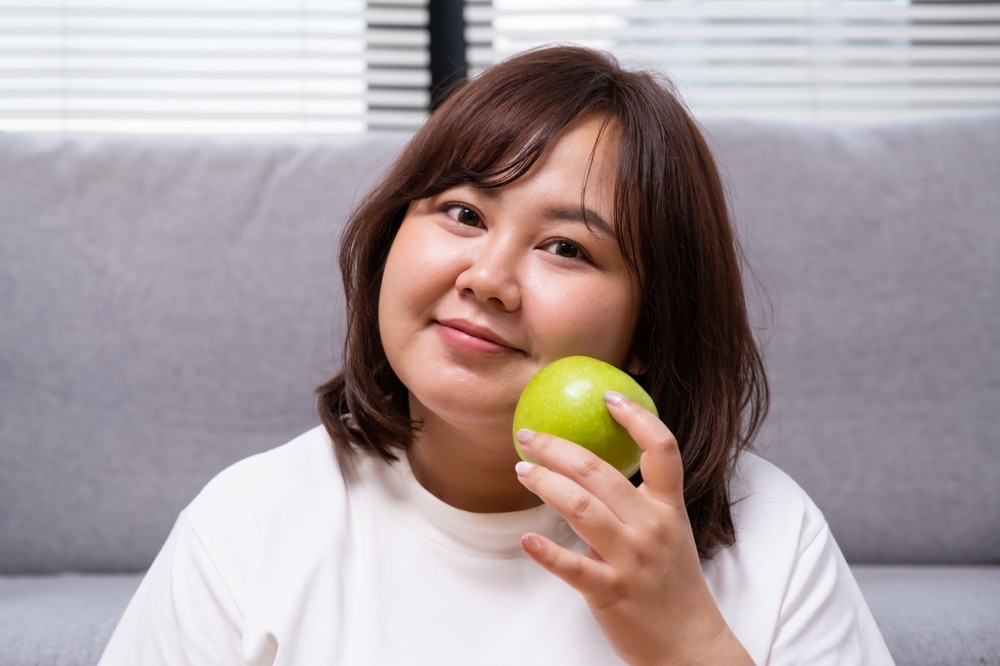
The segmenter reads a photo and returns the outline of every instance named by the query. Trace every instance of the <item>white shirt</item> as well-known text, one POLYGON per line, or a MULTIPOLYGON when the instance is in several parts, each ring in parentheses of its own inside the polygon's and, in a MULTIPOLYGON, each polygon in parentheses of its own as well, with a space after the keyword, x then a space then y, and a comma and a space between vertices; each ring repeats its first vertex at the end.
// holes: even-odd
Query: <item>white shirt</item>
MULTIPOLYGON (((505 514, 474 514, 446 505, 420 486, 404 459, 391 466, 363 452, 342 468, 326 431, 317 427, 280 448, 241 461, 216 477, 184 511, 133 598, 100 662, 101 666, 251 664, 378 666, 396 664, 447 666, 453 664, 583 665, 619 663, 579 594, 521 553, 519 539, 532 530, 580 552, 584 546, 567 525, 545 506, 505 514)), ((758 664, 809 666, 893 663, 875 623, 821 513, 792 479, 758 456, 743 455, 732 487, 737 543, 702 564, 709 586, 732 630, 758 664)))

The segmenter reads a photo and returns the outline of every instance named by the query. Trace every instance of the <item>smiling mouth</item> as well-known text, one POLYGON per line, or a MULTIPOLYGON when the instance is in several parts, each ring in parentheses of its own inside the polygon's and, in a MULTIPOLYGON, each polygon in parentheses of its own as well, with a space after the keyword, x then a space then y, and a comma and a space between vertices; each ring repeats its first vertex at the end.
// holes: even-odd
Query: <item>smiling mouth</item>
POLYGON ((516 352, 522 351, 513 346, 500 336, 490 330, 465 321, 447 320, 439 320, 435 322, 439 333, 450 345, 468 352, 494 354, 516 352))

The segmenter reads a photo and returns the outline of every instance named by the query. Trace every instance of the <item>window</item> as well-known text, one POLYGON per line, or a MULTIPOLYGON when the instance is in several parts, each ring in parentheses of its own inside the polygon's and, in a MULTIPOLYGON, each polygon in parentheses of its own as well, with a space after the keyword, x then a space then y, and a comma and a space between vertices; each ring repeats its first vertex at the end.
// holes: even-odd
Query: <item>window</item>
POLYGON ((373 2, 355 0, 0 0, 0 130, 216 133, 278 133, 317 134, 366 131, 372 129, 413 129, 423 120, 428 103, 427 9, 424 0, 373 2))
POLYGON ((909 0, 403 0, 0 0, 0 131, 61 131, 315 135, 415 129, 448 84, 518 50, 553 41, 572 41, 610 50, 626 63, 666 71, 697 115, 736 115, 827 122, 874 121, 1000 109, 1000 2, 909 0))
POLYGON ((578 41, 612 51, 624 62, 666 71, 696 115, 736 115, 828 122, 876 121, 1000 109, 1000 2, 923 2, 903 0, 775 0, 768 2, 744 0, 469 0, 466 13, 469 69, 472 74, 505 55, 548 41, 578 41))

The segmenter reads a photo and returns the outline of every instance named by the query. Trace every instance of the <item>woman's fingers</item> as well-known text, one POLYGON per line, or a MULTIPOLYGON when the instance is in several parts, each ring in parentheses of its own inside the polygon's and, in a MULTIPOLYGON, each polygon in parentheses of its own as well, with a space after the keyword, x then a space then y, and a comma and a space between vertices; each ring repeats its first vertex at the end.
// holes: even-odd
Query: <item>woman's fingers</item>
MULTIPOLYGON (((523 430, 518 433, 520 447, 532 459, 576 484, 588 493, 582 493, 568 485, 562 484, 562 491, 541 492, 545 486, 528 487, 561 513, 580 514, 579 509, 588 507, 595 497, 622 522, 626 524, 646 517, 641 500, 643 496, 668 504, 677 511, 686 513, 683 489, 683 464, 675 437, 658 417, 637 403, 615 392, 608 392, 605 397, 610 415, 624 427, 642 450, 640 467, 644 479, 638 494, 623 475, 585 448, 554 436, 523 430)), ((554 477, 548 483, 552 486, 560 485, 554 477)))
MULTIPOLYGON (((562 516, 588 547, 584 553, 577 553, 534 533, 525 534, 521 541, 522 548, 533 560, 582 594, 590 604, 613 602, 615 570, 609 562, 619 562, 623 556, 628 557, 628 540, 623 538, 626 528, 599 498, 563 475, 546 467, 522 461, 516 467, 520 481, 540 497, 557 513, 562 516)), ((610 472, 622 480, 631 492, 637 492, 617 471, 608 466, 610 472)), ((581 448, 573 444, 554 438, 549 444, 559 447, 561 442, 569 446, 581 448)))
POLYGON ((620 473, 586 449, 553 436, 522 431, 518 434, 522 448, 543 466, 521 461, 515 466, 521 483, 565 519, 577 534, 597 552, 606 555, 618 544, 623 521, 609 506, 616 503, 611 498, 623 492, 635 494, 635 489, 620 473))
POLYGON ((655 415, 637 403, 616 392, 607 392, 605 399, 612 417, 625 428, 643 451, 640 461, 643 483, 641 490, 654 498, 670 504, 679 509, 684 507, 683 490, 683 466, 677 441, 665 424, 655 415))
POLYGON ((521 539, 522 550, 538 564, 589 599, 602 589, 607 588, 608 568, 599 558, 593 556, 592 552, 587 555, 578 554, 554 543, 545 537, 532 533, 527 533, 521 539))
POLYGON ((683 469, 675 438, 658 417, 636 403, 612 392, 605 397, 610 413, 627 430, 643 451, 640 463, 645 482, 638 490, 617 470, 587 449, 555 436, 523 430, 517 434, 521 448, 527 456, 542 464, 518 463, 517 470, 520 482, 564 518, 591 550, 583 555, 570 552, 536 535, 526 535, 523 549, 544 567, 588 596, 592 600, 606 595, 600 591, 619 587, 611 582, 626 571, 638 574, 635 568, 640 562, 656 560, 658 554, 669 552, 670 544, 691 535, 683 497, 683 469))

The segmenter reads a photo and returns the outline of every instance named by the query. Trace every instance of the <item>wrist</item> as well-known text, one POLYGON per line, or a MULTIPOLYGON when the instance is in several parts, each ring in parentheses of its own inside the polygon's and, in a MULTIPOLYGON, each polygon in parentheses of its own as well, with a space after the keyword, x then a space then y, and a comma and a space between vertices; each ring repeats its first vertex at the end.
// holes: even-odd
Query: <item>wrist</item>
POLYGON ((708 636, 700 641, 691 643, 692 650, 688 658, 682 662, 691 666, 705 666, 723 664, 734 666, 754 666, 754 662, 742 644, 729 627, 725 620, 720 617, 718 626, 708 633, 708 636))

